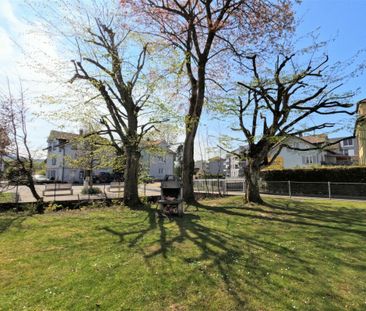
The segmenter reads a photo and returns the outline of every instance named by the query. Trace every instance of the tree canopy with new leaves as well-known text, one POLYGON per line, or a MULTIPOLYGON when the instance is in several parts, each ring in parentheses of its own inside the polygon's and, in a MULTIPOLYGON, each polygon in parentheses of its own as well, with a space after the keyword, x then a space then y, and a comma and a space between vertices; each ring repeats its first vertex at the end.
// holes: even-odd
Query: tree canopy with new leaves
POLYGON ((181 67, 176 71, 180 72, 184 71, 188 86, 187 90, 189 101, 185 118, 185 126, 186 134, 183 153, 183 195, 186 202, 194 202, 193 185, 194 163, 194 142, 204 104, 208 96, 208 90, 217 87, 224 89, 225 82, 229 80, 233 70, 250 49, 264 48, 268 43, 272 43, 289 31, 293 31, 294 19, 291 0, 186 0, 182 1, 178 0, 167 1, 163 0, 120 0, 122 9, 136 22, 132 24, 145 34, 152 35, 162 40, 163 44, 167 45, 179 51, 181 67), (232 62, 234 57, 238 62, 232 62))

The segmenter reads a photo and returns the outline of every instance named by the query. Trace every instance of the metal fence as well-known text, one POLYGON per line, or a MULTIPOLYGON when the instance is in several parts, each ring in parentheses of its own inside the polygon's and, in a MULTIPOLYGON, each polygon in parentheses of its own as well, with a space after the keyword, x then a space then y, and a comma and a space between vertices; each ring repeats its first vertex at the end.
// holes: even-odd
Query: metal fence
POLYGON ((194 180, 194 191, 196 192, 212 194, 220 193, 223 194, 227 194, 230 192, 244 192, 245 188, 245 181, 242 177, 241 179, 198 179, 194 180))
MULTIPOLYGON (((366 199, 366 183, 353 183, 331 182, 309 182, 287 181, 260 181, 260 192, 266 194, 292 196, 328 197, 329 199, 334 198, 345 198, 366 199)), ((227 195, 228 194, 245 193, 245 179, 199 179, 194 181, 194 191, 202 193, 215 194, 219 193, 227 195)))
POLYGON ((366 183, 324 182, 310 182, 288 181, 266 181, 261 183, 260 189, 261 193, 280 195, 293 196, 312 196, 316 197, 341 198, 347 198, 366 199, 366 183))

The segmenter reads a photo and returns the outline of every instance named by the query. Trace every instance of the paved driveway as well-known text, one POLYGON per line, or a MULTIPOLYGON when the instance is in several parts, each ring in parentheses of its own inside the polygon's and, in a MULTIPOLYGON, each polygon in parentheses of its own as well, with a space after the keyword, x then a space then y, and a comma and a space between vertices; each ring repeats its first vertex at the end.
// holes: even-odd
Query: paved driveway
MULTIPOLYGON (((55 197, 57 201, 72 200, 84 200, 90 198, 95 198, 102 197, 106 194, 108 198, 117 198, 123 196, 123 191, 119 192, 109 192, 109 185, 94 185, 94 187, 100 188, 103 193, 102 195, 82 195, 81 192, 83 186, 79 185, 72 185, 73 195, 58 195, 54 197, 51 192, 43 199, 46 201, 53 201, 55 197)), ((14 186, 9 186, 4 192, 18 193, 19 195, 20 202, 34 202, 35 200, 32 195, 28 187, 24 186, 19 186, 18 188, 14 186)), ((147 184, 145 189, 144 185, 139 185, 139 192, 140 196, 147 196, 160 195, 160 183, 154 183, 150 184, 147 184)), ((42 196, 42 192, 45 188, 45 185, 36 185, 36 189, 39 195, 42 196)))

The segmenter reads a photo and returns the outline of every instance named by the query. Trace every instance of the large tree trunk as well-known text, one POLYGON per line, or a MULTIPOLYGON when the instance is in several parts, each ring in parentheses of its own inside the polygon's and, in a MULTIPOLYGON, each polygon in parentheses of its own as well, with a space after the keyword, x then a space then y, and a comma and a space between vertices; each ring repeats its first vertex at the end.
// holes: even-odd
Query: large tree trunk
POLYGON ((138 207, 141 203, 139 199, 138 192, 138 175, 139 167, 140 153, 137 146, 129 146, 125 148, 126 164, 124 175, 125 179, 124 184, 124 204, 129 207, 134 208, 138 207))
POLYGON ((253 203, 262 204, 263 202, 260 195, 259 188, 260 166, 254 161, 250 159, 249 159, 247 165, 244 170, 245 178, 245 199, 247 203, 253 203))
POLYGON ((206 63, 204 60, 198 67, 198 80, 196 80, 190 71, 190 76, 192 91, 190 99, 190 105, 188 114, 186 117, 186 122, 185 127, 186 131, 186 135, 183 152, 183 198, 186 203, 191 204, 195 204, 196 202, 194 195, 193 185, 194 165, 194 142, 200 119, 204 103, 205 89, 205 69, 206 63))
POLYGON ((183 196, 185 203, 192 204, 196 203, 193 187, 194 162, 194 144, 195 132, 190 131, 186 133, 186 136, 184 144, 183 155, 183 196))
POLYGON ((36 206, 36 211, 41 214, 44 212, 43 198, 39 196, 39 195, 36 190, 33 179, 32 175, 32 171, 28 171, 27 173, 26 171, 27 181, 28 181, 27 185, 31 192, 33 196, 36 200, 37 201, 36 206))

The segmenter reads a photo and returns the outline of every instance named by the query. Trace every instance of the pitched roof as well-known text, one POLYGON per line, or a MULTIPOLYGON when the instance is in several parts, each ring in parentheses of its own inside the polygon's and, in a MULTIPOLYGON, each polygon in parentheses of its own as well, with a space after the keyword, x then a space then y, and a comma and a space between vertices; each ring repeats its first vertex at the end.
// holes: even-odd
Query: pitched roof
POLYGON ((305 136, 301 137, 302 139, 309 142, 313 144, 317 144, 326 142, 328 140, 328 136, 325 134, 321 134, 317 135, 305 136))
POLYGON ((56 139, 60 140, 64 140, 68 141, 71 140, 76 137, 81 136, 78 134, 72 133, 59 131, 53 130, 52 129, 49 135, 48 140, 52 140, 56 139))

